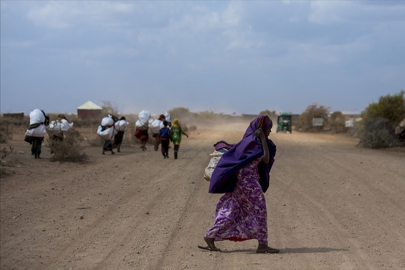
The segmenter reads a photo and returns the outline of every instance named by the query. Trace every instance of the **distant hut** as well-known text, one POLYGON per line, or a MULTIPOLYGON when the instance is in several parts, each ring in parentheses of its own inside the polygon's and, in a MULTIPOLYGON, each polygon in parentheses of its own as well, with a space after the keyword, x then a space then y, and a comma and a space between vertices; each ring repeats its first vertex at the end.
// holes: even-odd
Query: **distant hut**
POLYGON ((24 112, 19 112, 21 113, 4 113, 3 116, 5 119, 10 120, 15 120, 22 121, 24 118, 24 112))
POLYGON ((101 115, 102 109, 103 108, 90 101, 88 101, 77 108, 77 112, 78 118, 83 119, 95 118, 99 118, 101 115))

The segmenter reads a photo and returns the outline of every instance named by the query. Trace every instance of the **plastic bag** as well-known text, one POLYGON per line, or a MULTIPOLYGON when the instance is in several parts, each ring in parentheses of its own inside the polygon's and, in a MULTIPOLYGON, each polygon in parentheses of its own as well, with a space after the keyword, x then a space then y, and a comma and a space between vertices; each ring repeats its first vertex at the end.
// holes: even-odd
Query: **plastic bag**
POLYGON ((101 126, 105 126, 108 127, 113 125, 114 124, 114 120, 112 118, 108 117, 104 117, 101 122, 101 126))
POLYGON ((222 152, 215 151, 211 154, 210 154, 212 157, 209 162, 208 166, 205 168, 205 172, 203 177, 206 181, 210 181, 213 172, 215 168, 223 154, 222 152))
POLYGON ((115 127, 117 131, 124 131, 126 130, 129 123, 125 120, 120 120, 115 123, 115 127))
POLYGON ((67 123, 69 122, 65 119, 60 120, 52 121, 47 128, 48 131, 53 134, 61 134, 62 132, 66 132, 71 128, 73 127, 73 123, 67 123))
POLYGON ((41 125, 37 127, 32 129, 27 130, 25 134, 26 136, 37 137, 43 137, 48 136, 45 126, 46 125, 41 125))
POLYGON ((148 129, 148 125, 147 121, 146 123, 143 123, 138 120, 137 120, 135 124, 136 128, 136 129, 140 130, 144 130, 148 129))
POLYGON ((142 126, 149 123, 148 122, 148 121, 151 117, 151 113, 149 111, 143 110, 138 114, 139 121, 141 125, 142 126))
POLYGON ((41 123, 45 122, 45 118, 44 114, 41 110, 37 109, 33 109, 35 110, 31 111, 29 116, 30 118, 30 125, 34 124, 41 123))
POLYGON ((114 135, 115 136, 118 133, 114 126, 106 129, 104 130, 102 130, 102 126, 99 126, 97 132, 97 133, 102 139, 107 140, 112 140, 114 135))
POLYGON ((170 123, 172 122, 171 119, 171 118, 170 114, 166 111, 164 114, 165 118, 166 121, 170 123))
POLYGON ((152 133, 157 134, 161 131, 160 130, 163 126, 163 121, 157 119, 155 120, 151 123, 151 129, 152 133))

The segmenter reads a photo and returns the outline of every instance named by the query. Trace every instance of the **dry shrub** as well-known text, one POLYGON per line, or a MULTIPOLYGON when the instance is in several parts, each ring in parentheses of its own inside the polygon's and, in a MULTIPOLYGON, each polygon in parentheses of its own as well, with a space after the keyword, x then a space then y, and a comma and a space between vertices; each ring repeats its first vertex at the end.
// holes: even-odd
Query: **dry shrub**
POLYGON ((14 148, 11 146, 9 146, 7 150, 7 147, 3 147, 0 152, 1 156, 0 163, 0 177, 4 177, 9 174, 14 173, 6 168, 8 167, 13 167, 17 166, 17 164, 21 163, 19 159, 16 157, 15 157, 13 152, 14 148))
POLYGON ((314 127, 312 124, 313 118, 323 118, 324 120, 324 125, 325 127, 328 123, 328 116, 330 108, 320 105, 314 103, 314 104, 308 106, 304 112, 299 116, 297 128, 300 130, 305 131, 309 131, 316 132, 323 131, 323 127, 314 127))
POLYGON ((330 126, 333 132, 338 133, 343 133, 347 131, 345 124, 346 119, 342 112, 338 111, 334 112, 333 112, 330 117, 330 126))
POLYGON ((362 132, 363 132, 363 122, 361 121, 356 121, 353 123, 353 127, 348 128, 346 134, 347 136, 351 137, 355 137, 359 138, 360 137, 362 132))
POLYGON ((106 115, 110 114, 113 115, 117 115, 119 114, 118 109, 118 105, 115 104, 115 102, 107 101, 102 101, 103 105, 101 106, 102 108, 102 114, 106 115))
POLYGON ((363 147, 379 149, 377 148, 386 148, 396 146, 400 145, 399 144, 398 140, 393 131, 390 124, 390 120, 383 118, 376 118, 371 120, 365 121, 364 125, 361 131, 359 132, 361 141, 360 139, 359 145, 362 145, 363 147))
POLYGON ((58 140, 51 137, 48 140, 49 146, 53 152, 53 156, 51 157, 51 161, 55 161, 64 162, 66 161, 71 162, 83 162, 89 159, 88 158, 87 154, 83 152, 83 147, 80 145, 83 140, 83 138, 78 131, 73 128, 65 133, 63 140, 58 140))
POLYGON ((0 143, 6 143, 8 141, 9 137, 8 130, 7 132, 7 127, 2 123, 0 123, 0 143))
POLYGON ((8 140, 12 140, 13 136, 13 129, 16 124, 13 122, 9 120, 7 120, 1 119, 0 124, 0 143, 7 143, 8 140))
POLYGON ((269 116, 270 119, 277 119, 277 114, 275 110, 271 111, 267 109, 262 111, 258 114, 261 115, 265 115, 269 116))

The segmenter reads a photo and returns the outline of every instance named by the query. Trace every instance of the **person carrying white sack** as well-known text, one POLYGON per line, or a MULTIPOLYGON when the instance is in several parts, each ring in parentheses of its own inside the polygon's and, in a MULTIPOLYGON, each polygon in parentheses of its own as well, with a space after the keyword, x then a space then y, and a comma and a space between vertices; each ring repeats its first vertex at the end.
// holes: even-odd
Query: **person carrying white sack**
POLYGON ((158 119, 155 119, 151 124, 151 130, 155 139, 154 150, 157 151, 158 151, 161 140, 159 136, 158 135, 161 129, 162 128, 164 127, 163 122, 164 121, 166 120, 164 114, 161 114, 158 119))
POLYGON ((111 115, 102 119, 101 125, 98 127, 97 134, 105 141, 103 147, 102 154, 104 155, 106 150, 107 151, 111 151, 111 154, 115 154, 112 147, 112 140, 115 135, 119 132, 115 129, 115 124, 113 119, 111 115))
POLYGON ((149 120, 151 117, 150 111, 143 110, 138 114, 139 119, 135 124, 136 127, 135 136, 137 138, 140 140, 141 144, 140 149, 141 147, 144 152, 146 149, 146 143, 148 142, 149 138, 148 130, 149 124, 149 120))
POLYGON ((120 148, 124 137, 125 132, 129 123, 127 122, 125 117, 123 116, 122 116, 119 121, 118 120, 115 124, 115 129, 117 130, 117 134, 114 137, 113 148, 117 148, 117 152, 120 152, 120 148))
POLYGON ((26 131, 24 140, 31 144, 31 154, 35 156, 35 159, 40 159, 41 149, 42 144, 44 137, 48 135, 45 128, 49 123, 49 118, 43 110, 35 109, 30 113, 30 125, 26 131))
POLYGON ((172 126, 172 122, 170 114, 166 111, 163 115, 165 116, 165 117, 164 121, 165 119, 168 123, 168 127, 171 127, 172 126))
POLYGON ((54 152, 55 148, 55 144, 58 142, 62 142, 64 139, 64 132, 66 132, 73 127, 73 122, 71 123, 70 124, 64 114, 59 114, 57 119, 56 121, 52 121, 46 128, 50 136, 51 146, 51 154, 54 152))

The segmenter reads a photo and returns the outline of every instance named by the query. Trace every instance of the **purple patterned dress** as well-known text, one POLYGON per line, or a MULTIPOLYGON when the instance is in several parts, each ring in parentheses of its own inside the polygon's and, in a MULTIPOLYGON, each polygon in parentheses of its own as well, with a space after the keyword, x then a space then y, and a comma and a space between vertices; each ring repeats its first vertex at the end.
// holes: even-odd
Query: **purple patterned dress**
POLYGON ((267 235, 268 237, 267 226, 267 214, 265 197, 259 182, 258 165, 262 158, 260 157, 245 167, 239 170, 237 177, 238 179, 234 191, 223 195, 220 199, 216 206, 215 223, 206 233, 206 237, 215 238, 215 241, 227 240, 236 241, 242 241, 252 239, 258 239, 259 243, 268 246, 267 235))

